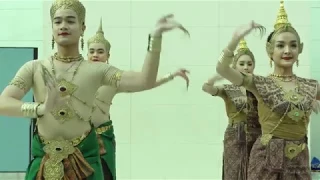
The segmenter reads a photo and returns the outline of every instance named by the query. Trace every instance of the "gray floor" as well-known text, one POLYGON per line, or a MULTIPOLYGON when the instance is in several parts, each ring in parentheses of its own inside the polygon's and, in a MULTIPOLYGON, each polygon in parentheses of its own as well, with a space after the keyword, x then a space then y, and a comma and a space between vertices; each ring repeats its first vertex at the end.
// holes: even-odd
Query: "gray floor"
POLYGON ((0 180, 24 180, 25 173, 0 173, 0 180))

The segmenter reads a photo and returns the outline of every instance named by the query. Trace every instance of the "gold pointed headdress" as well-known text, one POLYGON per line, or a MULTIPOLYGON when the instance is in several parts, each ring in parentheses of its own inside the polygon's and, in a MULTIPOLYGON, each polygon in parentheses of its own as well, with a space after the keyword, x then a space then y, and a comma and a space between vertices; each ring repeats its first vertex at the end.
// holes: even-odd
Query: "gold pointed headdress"
POLYGON ((274 30, 271 36, 270 40, 268 40, 266 47, 268 54, 272 54, 274 49, 274 39, 276 36, 278 34, 282 32, 290 32, 295 34, 297 38, 299 43, 300 43, 299 48, 299 53, 301 53, 303 49, 303 43, 301 43, 299 34, 291 24, 288 19, 288 16, 284 7, 284 1, 282 0, 280 2, 280 6, 277 17, 276 22, 274 25, 274 30))
POLYGON ((61 8, 68 9, 70 9, 76 12, 77 15, 80 23, 84 23, 85 22, 85 18, 86 10, 82 3, 78 0, 54 0, 54 1, 50 9, 50 14, 52 22, 54 17, 54 16, 57 10, 61 8))
POLYGON ((247 45, 246 41, 243 39, 241 39, 239 43, 237 52, 240 53, 238 52, 243 52, 250 51, 250 50, 247 45))
POLYGON ((288 19, 288 16, 284 7, 284 1, 282 0, 280 2, 280 9, 279 9, 277 17, 276 22, 274 25, 274 30, 276 31, 282 28, 285 28, 292 27, 291 24, 288 19))
POLYGON ((107 51, 109 51, 111 47, 111 46, 110 42, 106 39, 105 39, 103 30, 102 25, 102 17, 100 20, 100 24, 98 30, 94 36, 89 39, 87 43, 88 46, 88 48, 91 43, 100 43, 104 44, 105 47, 107 51))
POLYGON ((246 41, 243 39, 241 39, 238 46, 237 52, 234 57, 232 64, 232 67, 235 68, 238 60, 241 56, 247 54, 245 55, 249 55, 252 59, 253 62, 255 62, 253 53, 250 50, 247 45, 246 41))

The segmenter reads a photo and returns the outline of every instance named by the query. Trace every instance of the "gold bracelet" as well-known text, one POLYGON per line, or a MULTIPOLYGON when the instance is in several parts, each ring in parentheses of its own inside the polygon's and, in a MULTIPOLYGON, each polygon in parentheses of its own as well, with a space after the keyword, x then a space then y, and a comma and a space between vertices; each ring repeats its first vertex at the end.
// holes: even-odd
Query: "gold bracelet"
POLYGON ((37 118, 40 118, 44 116, 44 114, 40 115, 38 113, 38 108, 39 108, 41 104, 44 104, 42 103, 38 103, 38 105, 36 107, 36 113, 35 111, 37 118))
POLYGON ((234 56, 234 52, 228 49, 230 48, 226 47, 224 50, 224 51, 227 57, 228 56, 233 57, 234 56))
POLYGON ((23 114, 23 116, 30 118, 36 118, 38 117, 37 112, 38 106, 41 104, 37 103, 24 103, 21 107, 21 111, 23 114))
POLYGON ((149 52, 153 52, 157 53, 161 52, 162 38, 163 37, 154 37, 150 35, 149 34, 148 42, 148 46, 147 51, 149 52))
POLYGON ((230 65, 232 62, 234 55, 233 57, 233 53, 231 57, 230 53, 229 55, 227 54, 223 51, 222 51, 219 57, 219 63, 223 64, 227 63, 226 64, 230 65))
POLYGON ((163 77, 168 80, 173 80, 174 79, 174 75, 171 73, 168 74, 163 77))

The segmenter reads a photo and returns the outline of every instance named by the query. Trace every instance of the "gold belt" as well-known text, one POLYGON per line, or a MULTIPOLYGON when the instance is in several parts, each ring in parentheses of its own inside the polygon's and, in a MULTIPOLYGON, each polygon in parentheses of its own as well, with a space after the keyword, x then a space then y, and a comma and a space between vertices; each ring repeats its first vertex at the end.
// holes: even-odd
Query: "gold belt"
MULTIPOLYGON (((77 146, 79 144, 87 137, 90 132, 89 130, 88 132, 84 133, 84 134, 78 137, 76 137, 70 140, 64 140, 70 142, 73 146, 77 146)), ((51 140, 47 140, 43 137, 39 135, 40 139, 42 142, 42 143, 46 145, 51 143, 55 141, 51 140)))
POLYGON ((96 134, 100 134, 99 135, 111 129, 112 127, 112 125, 107 125, 109 126, 104 126, 97 128, 96 129, 96 134))
POLYGON ((46 140, 41 136, 39 135, 40 139, 45 145, 43 149, 44 151, 47 155, 48 159, 45 161, 43 175, 44 179, 49 180, 61 180, 64 176, 64 166, 62 161, 75 152, 76 150, 75 146, 79 145, 88 135, 91 132, 89 131, 78 137, 74 138, 70 140, 64 140, 63 138, 59 138, 56 140, 46 140))
POLYGON ((285 146, 285 156, 289 158, 290 160, 297 156, 300 153, 305 149, 306 145, 306 143, 303 143, 299 144, 299 145, 292 142, 288 142, 285 146))
POLYGON ((49 180, 59 180, 63 178, 64 176, 64 170, 63 159, 68 158, 69 155, 74 153, 75 152, 75 148, 72 143, 73 142, 66 140, 60 139, 58 140, 53 140, 49 142, 51 143, 46 144, 43 149, 46 153, 48 156, 48 158, 44 164, 44 168, 43 175, 44 179, 49 180))
MULTIPOLYGON (((306 143, 302 142, 298 144, 295 143, 291 141, 291 142, 287 140, 283 139, 284 143, 286 143, 284 150, 285 156, 291 160, 292 159, 301 153, 305 148, 307 146, 306 143)), ((270 140, 272 140, 272 135, 270 134, 263 134, 260 140, 261 144, 265 146, 269 144, 270 140)))

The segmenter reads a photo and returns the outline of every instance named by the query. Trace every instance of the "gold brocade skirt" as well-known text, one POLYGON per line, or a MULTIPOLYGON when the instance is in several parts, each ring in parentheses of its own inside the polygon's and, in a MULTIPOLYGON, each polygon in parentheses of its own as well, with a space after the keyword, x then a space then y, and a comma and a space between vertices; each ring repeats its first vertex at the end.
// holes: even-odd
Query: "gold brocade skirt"
POLYGON ((263 145, 259 137, 253 146, 249 162, 248 171, 248 180, 280 180, 311 180, 311 177, 309 161, 309 152, 307 144, 307 137, 300 140, 287 140, 279 138, 273 137, 267 145, 263 145))
POLYGON ((84 179, 89 180, 103 179, 102 167, 100 159, 99 151, 99 147, 97 137, 95 131, 92 129, 89 133, 85 133, 84 135, 71 140, 55 139, 57 140, 46 140, 42 137, 37 134, 34 135, 32 143, 32 154, 34 157, 28 168, 26 175, 26 180, 61 180, 80 180, 84 179))

